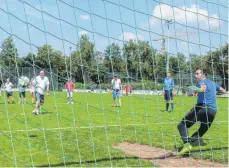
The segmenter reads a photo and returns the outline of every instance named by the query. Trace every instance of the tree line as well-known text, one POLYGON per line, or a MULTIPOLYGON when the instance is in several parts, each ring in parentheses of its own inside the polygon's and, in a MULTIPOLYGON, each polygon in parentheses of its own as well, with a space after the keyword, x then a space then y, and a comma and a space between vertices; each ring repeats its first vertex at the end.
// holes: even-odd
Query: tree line
MULTIPOLYGON (((38 48, 37 54, 29 53, 27 55, 19 57, 17 47, 14 43, 12 37, 5 39, 1 45, 0 60, 0 64, 2 68, 6 68, 12 72, 17 72, 16 67, 29 67, 50 68, 58 70, 56 72, 59 82, 65 82, 69 76, 73 81, 81 83, 92 82, 108 83, 109 79, 112 78, 114 71, 116 73, 127 82, 144 83, 150 82, 155 83, 161 83, 166 74, 166 59, 168 53, 162 54, 150 46, 149 42, 140 40, 136 42, 132 40, 124 44, 122 48, 117 44, 113 43, 107 46, 103 53, 96 50, 95 44, 91 42, 88 36, 82 35, 72 52, 70 56, 66 56, 61 52, 55 49, 50 45, 46 44, 38 48)), ((221 85, 228 89, 228 44, 226 44, 219 49, 214 51, 210 51, 204 55, 191 54, 186 57, 183 53, 178 53, 175 55, 169 55, 169 69, 177 80, 177 83, 183 85, 188 83, 191 79, 196 68, 199 67, 205 67, 208 72, 208 76, 213 77, 220 77, 221 85)))

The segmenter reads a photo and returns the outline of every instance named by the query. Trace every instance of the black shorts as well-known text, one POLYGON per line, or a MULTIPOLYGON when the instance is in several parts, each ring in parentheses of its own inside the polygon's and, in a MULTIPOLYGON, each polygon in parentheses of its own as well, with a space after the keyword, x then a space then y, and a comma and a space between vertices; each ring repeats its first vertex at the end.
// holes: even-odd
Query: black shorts
POLYGON ((166 101, 171 100, 173 100, 172 90, 165 90, 164 98, 166 101))
POLYGON ((26 92, 25 91, 23 92, 19 92, 20 99, 21 98, 25 98, 26 96, 26 92))
POLYGON ((36 101, 38 101, 39 100, 42 105, 44 102, 44 94, 41 94, 37 92, 35 92, 36 101))
POLYGON ((196 104, 195 107, 190 110, 185 116, 182 120, 184 122, 185 122, 188 128, 194 124, 195 122, 200 121, 202 125, 203 124, 207 124, 210 128, 210 126, 213 121, 215 117, 216 111, 207 105, 205 104, 196 104))
POLYGON ((13 96, 13 92, 6 92, 7 98, 10 98, 8 97, 13 96))

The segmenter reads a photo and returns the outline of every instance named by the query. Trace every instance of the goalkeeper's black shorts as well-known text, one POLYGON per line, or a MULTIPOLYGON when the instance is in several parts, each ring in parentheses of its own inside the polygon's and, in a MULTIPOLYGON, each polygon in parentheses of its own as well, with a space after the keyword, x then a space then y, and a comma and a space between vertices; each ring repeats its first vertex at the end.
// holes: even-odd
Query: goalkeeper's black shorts
POLYGON ((172 90, 165 90, 164 98, 166 101, 171 100, 173 100, 172 90))

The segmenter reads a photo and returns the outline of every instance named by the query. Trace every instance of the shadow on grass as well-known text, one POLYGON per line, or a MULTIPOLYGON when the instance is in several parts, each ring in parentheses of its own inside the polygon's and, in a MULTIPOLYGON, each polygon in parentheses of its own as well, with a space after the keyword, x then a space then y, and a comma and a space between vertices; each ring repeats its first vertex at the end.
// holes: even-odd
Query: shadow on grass
POLYGON ((53 113, 51 112, 45 111, 47 112, 40 112, 40 115, 51 114, 53 113))
MULTIPOLYGON (((89 164, 90 167, 90 164, 94 164, 98 163, 99 162, 110 161, 110 158, 100 158, 102 159, 93 160, 78 162, 68 162, 64 163, 66 164, 62 163, 47 165, 41 165, 36 167, 56 167, 65 166, 77 164, 79 165, 82 164, 89 164)), ((126 158, 122 157, 115 157, 111 158, 112 161, 117 160, 129 160, 133 159, 136 160, 140 158, 136 157, 124 157, 126 158)), ((94 165, 91 165, 92 166, 94 165)))
POLYGON ((200 151, 203 152, 208 151, 212 151, 219 150, 228 149, 228 147, 220 147, 222 148, 218 147, 220 148, 214 148, 210 149, 212 148, 198 150, 191 150, 191 153, 200 152, 200 151))

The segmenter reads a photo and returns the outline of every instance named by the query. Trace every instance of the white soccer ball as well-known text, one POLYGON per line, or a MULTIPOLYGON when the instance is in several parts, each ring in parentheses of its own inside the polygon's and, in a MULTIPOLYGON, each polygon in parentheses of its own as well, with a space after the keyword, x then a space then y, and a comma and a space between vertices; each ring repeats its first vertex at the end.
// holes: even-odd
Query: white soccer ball
POLYGON ((19 85, 22 86, 28 86, 29 82, 29 79, 27 77, 23 76, 19 78, 19 85))

